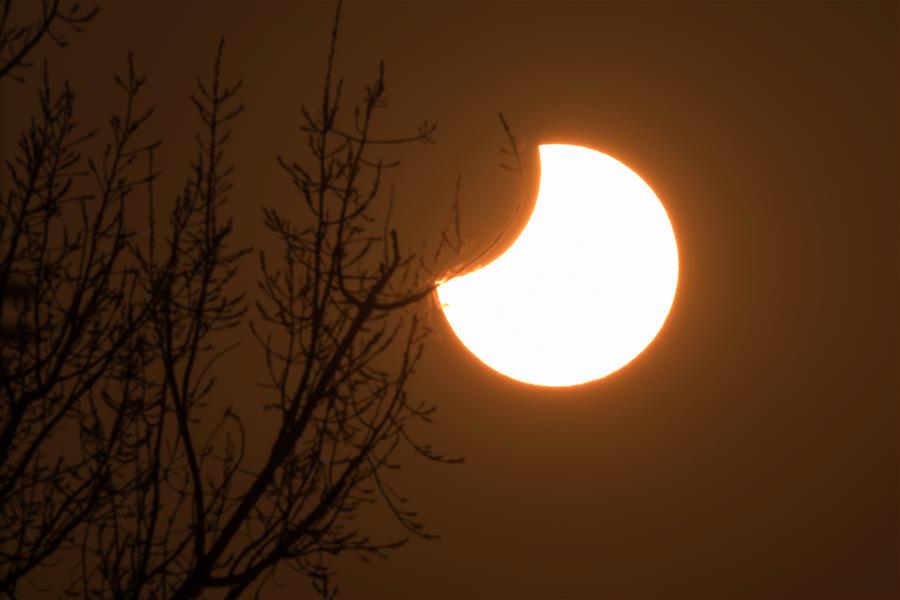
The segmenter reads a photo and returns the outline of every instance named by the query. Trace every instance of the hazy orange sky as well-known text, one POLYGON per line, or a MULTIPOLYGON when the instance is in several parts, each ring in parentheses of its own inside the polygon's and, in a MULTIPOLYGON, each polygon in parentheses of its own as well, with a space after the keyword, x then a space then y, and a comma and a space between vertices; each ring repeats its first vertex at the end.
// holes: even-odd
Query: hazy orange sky
MULTIPOLYGON (((336 60, 348 94, 357 97, 385 59, 390 103, 380 131, 403 133, 425 119, 438 122, 437 144, 403 152, 404 166, 394 174, 400 238, 411 245, 434 235, 448 212, 457 174, 462 174, 463 228, 480 241, 491 239, 515 206, 515 180, 497 166, 504 138, 496 113, 503 110, 516 133, 531 143, 579 143, 611 154, 641 175, 665 204, 679 242, 681 279, 673 310, 654 343, 626 368, 599 382, 571 389, 530 388, 493 373, 468 354, 441 320, 412 389, 440 406, 435 423, 421 434, 446 453, 467 457, 461 466, 438 466, 412 458, 396 480, 440 540, 412 542, 381 563, 341 559, 340 597, 352 600, 398 599, 803 598, 889 599, 899 597, 898 400, 898 8, 894 2, 429 2, 347 3, 336 60)), ((187 99, 198 74, 208 71, 219 35, 226 35, 226 73, 244 79, 246 112, 236 126, 230 155, 237 167, 232 205, 240 241, 266 249, 260 206, 291 202, 291 185, 274 158, 302 153, 299 104, 317 102, 333 8, 329 3, 108 1, 89 30, 67 49, 46 51, 54 77, 73 81, 82 124, 103 128, 112 105, 113 75, 131 48, 148 76, 148 99, 157 105, 156 130, 164 140, 162 193, 174 193, 185 174, 195 124, 187 99)), ((253 414, 262 359, 250 335, 225 361, 219 400, 253 414)), ((35 99, 31 85, 4 84, 0 148, 7 157, 35 99)), ((312 597, 310 586, 286 573, 265 598, 312 597)), ((386 509, 365 516, 373 532, 400 536, 386 509)), ((239 281, 250 290, 257 276, 255 259, 247 259, 239 281)), ((264 447, 272 430, 260 419, 247 432, 264 447)))

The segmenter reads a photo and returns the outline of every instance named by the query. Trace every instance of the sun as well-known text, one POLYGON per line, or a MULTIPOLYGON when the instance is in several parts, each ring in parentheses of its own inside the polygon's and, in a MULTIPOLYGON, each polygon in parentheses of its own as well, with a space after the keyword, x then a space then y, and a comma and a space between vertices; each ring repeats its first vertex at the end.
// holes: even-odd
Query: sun
POLYGON ((486 266, 439 284, 436 293, 448 323, 467 349, 489 367, 515 380, 542 386, 573 386, 602 378, 628 364, 647 347, 661 329, 673 303, 678 280, 678 250, 673 229, 665 209, 653 191, 634 171, 609 155, 581 146, 555 144, 539 146, 541 179, 535 207, 525 229, 506 252, 486 266))

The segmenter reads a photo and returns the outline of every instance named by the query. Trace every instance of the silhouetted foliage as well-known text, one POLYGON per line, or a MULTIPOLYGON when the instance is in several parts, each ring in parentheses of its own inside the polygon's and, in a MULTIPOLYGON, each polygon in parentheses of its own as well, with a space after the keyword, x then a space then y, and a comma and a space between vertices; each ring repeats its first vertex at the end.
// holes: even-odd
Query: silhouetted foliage
MULTIPOLYGON (((323 598, 335 595, 329 557, 346 552, 380 557, 406 539, 373 540, 353 521, 364 504, 382 501, 411 536, 433 537, 389 480, 404 445, 433 461, 453 462, 412 437, 412 422, 430 420, 435 407, 410 399, 407 389, 430 331, 425 317, 447 253, 454 261, 461 248, 456 204, 447 229, 430 253, 405 251, 389 221, 392 193, 382 189, 384 171, 398 165, 377 155, 383 144, 432 143, 435 126, 425 122, 412 135, 376 140, 371 127, 386 102, 383 64, 352 113, 343 112, 343 84, 334 69, 341 6, 338 2, 320 101, 300 114, 309 154, 278 161, 297 192, 289 215, 265 206, 264 223, 281 247, 277 254, 258 252, 260 275, 254 318, 247 319, 248 297, 232 290, 239 263, 250 250, 233 247, 233 223, 226 213, 233 169, 226 158, 232 122, 244 111, 238 99, 242 84, 225 79, 221 43, 209 78, 199 80, 192 101, 201 126, 188 178, 168 210, 156 199, 158 141, 144 135, 153 110, 141 106, 143 78, 130 54, 125 72, 115 78, 123 106, 112 118, 101 155, 83 158, 82 147, 99 136, 75 126, 75 94, 66 84, 56 93, 45 68, 38 112, 20 138, 17 154, 5 162, 9 180, 0 191, 0 302, 6 319, 0 345, 0 590, 11 596, 40 587, 32 575, 59 560, 73 565, 66 593, 82 597, 196 598, 214 589, 233 599, 286 566, 311 579, 323 598), (228 333, 247 326, 264 353, 267 373, 256 405, 274 413, 277 427, 261 465, 249 464, 241 413, 228 406, 214 376, 218 359, 229 350, 228 333)), ((45 1, 39 24, 19 27, 0 25, 0 76, 18 77, 32 48, 58 26, 80 28, 95 14, 45 1)))

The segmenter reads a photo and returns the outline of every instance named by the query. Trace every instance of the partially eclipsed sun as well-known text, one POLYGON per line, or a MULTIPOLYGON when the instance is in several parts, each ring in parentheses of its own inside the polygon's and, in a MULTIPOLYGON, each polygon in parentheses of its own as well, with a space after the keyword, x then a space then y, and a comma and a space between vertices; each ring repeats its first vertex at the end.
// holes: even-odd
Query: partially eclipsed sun
POLYGON ((649 186, 636 173, 610 156, 584 147, 568 145, 540 145, 539 150, 541 169, 540 186, 534 210, 523 232, 503 255, 484 267, 441 283, 436 291, 449 324, 465 346, 486 365, 507 376, 526 383, 547 386, 571 386, 602 378, 629 363, 649 345, 661 328, 673 303, 678 277, 678 254, 674 233, 664 207, 649 186))

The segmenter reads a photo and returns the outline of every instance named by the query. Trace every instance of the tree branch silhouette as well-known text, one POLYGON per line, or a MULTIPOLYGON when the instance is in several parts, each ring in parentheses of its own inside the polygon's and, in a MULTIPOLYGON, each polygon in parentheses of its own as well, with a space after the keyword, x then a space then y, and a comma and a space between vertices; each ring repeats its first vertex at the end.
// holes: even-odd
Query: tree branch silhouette
MULTIPOLYGON (((460 261, 459 184, 447 226, 432 249, 406 250, 390 221, 394 191, 384 185, 386 171, 400 164, 379 155, 379 148, 434 142, 435 125, 426 121, 406 135, 375 137, 374 126, 387 101, 384 64, 349 111, 335 63, 343 2, 337 2, 319 101, 300 110, 307 154, 277 159, 295 195, 289 214, 265 205, 262 219, 279 252, 258 252, 259 276, 256 298, 233 288, 246 248, 234 247, 234 222, 228 215, 234 168, 227 158, 233 123, 243 112, 240 84, 225 77, 221 41, 208 77, 199 79, 190 101, 200 124, 188 177, 167 209, 160 204, 156 158, 161 143, 144 137, 153 110, 141 107, 144 80, 130 54, 125 72, 115 77, 123 107, 113 116, 104 149, 96 158, 83 158, 80 149, 102 137, 75 126, 75 94, 67 84, 55 93, 45 68, 39 110, 19 141, 18 154, 5 164, 12 185, 2 191, 0 231, 0 304, 4 331, 0 344, 0 590, 14 598, 51 560, 73 565, 66 594, 88 598, 197 598, 214 592, 235 599, 287 567, 309 579, 324 598, 335 597, 333 556, 383 557, 412 537, 435 538, 391 480, 405 448, 436 462, 457 463, 415 437, 416 423, 430 423, 436 407, 410 397, 409 386, 431 332, 428 324, 436 284, 475 263, 460 261), (266 376, 256 409, 270 411, 277 428, 259 465, 247 459, 246 410, 227 406, 216 376, 220 358, 239 343, 232 336, 246 326, 266 361, 266 376), (382 502, 405 533, 397 538, 374 540, 357 523, 362 509, 382 502)), ((0 25, 1 76, 17 77, 29 66, 28 55, 47 35, 59 43, 56 27, 80 28, 95 14, 47 0, 38 25, 0 25)))
POLYGON ((15 4, 13 0, 0 0, 0 80, 7 77, 23 83, 24 75, 18 74, 33 66, 28 57, 44 40, 49 39, 58 46, 65 47, 68 43, 66 32, 81 33, 98 12, 98 6, 86 7, 76 2, 66 4, 61 0, 41 0, 39 5, 34 2, 22 9, 22 3, 15 4), (22 21, 15 18, 16 5, 21 10, 38 11, 31 20, 22 21))
POLYGON ((128 71, 117 79, 123 108, 113 116, 104 154, 98 159, 82 159, 80 147, 94 132, 81 132, 74 123, 75 95, 66 83, 59 93, 53 91, 46 68, 41 85, 39 111, 18 141, 18 155, 4 163, 12 185, 2 192, 0 227, 0 306, 13 309, 12 325, 4 328, 0 350, 0 377, 3 399, 0 409, 0 588, 12 596, 19 581, 55 553, 72 544, 72 534, 94 509, 107 500, 110 458, 121 450, 121 428, 130 416, 126 404, 115 406, 108 419, 100 420, 98 404, 108 403, 105 387, 110 372, 122 368, 129 359, 131 342, 148 316, 153 298, 139 298, 140 279, 129 261, 134 233, 127 223, 127 206, 136 193, 151 182, 155 174, 137 173, 137 160, 157 145, 139 140, 152 111, 137 108, 142 81, 129 58, 128 71), (60 438, 68 438, 81 452, 62 452, 52 445, 60 438))

